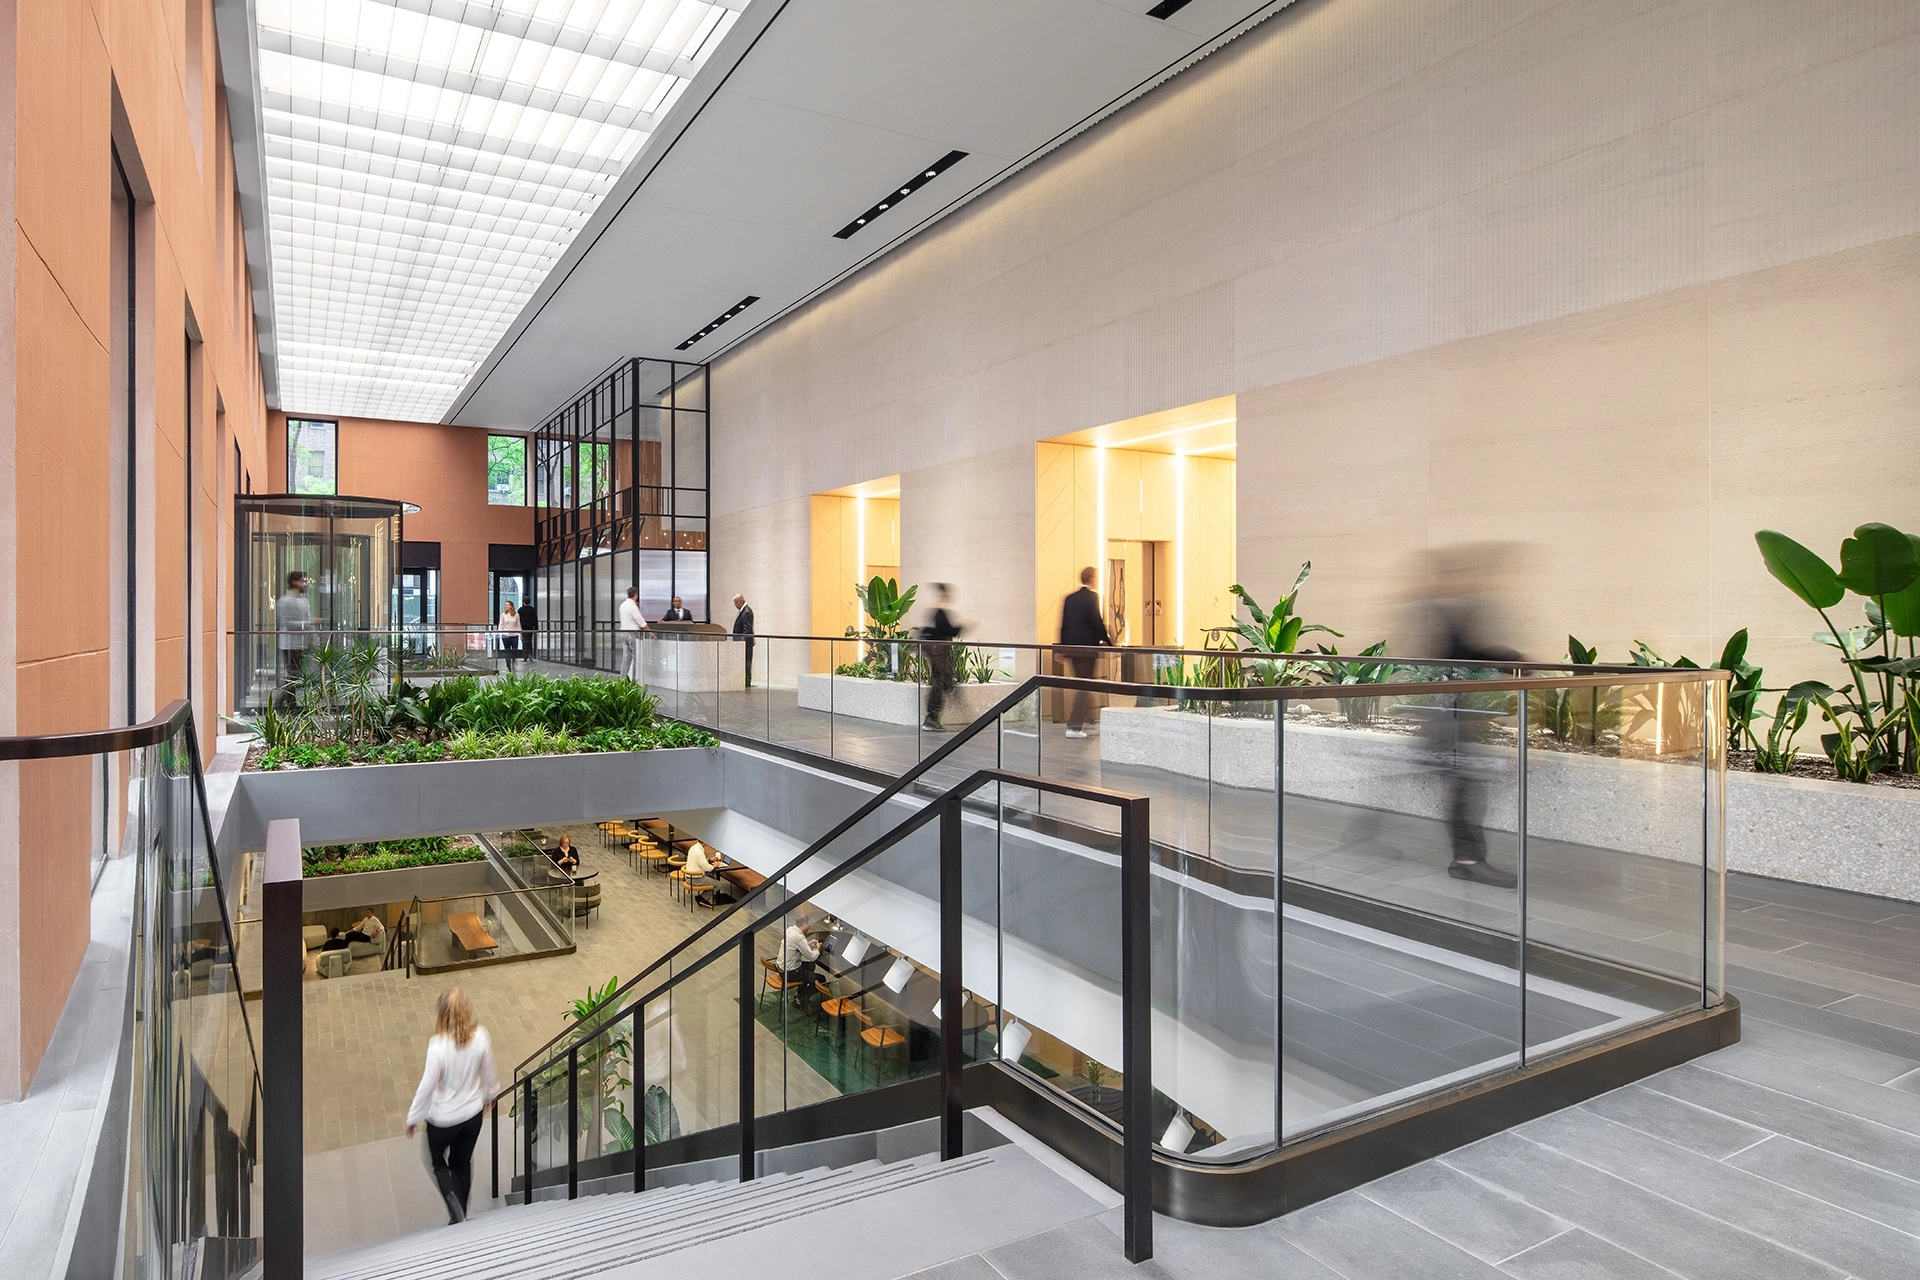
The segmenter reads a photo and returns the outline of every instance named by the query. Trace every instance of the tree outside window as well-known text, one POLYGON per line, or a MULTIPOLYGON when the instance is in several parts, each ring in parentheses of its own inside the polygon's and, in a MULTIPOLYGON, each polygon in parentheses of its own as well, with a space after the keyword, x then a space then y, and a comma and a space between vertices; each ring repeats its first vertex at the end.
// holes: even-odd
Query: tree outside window
POLYGON ((287 488, 289 493, 300 494, 333 495, 337 493, 337 422, 288 418, 287 423, 287 488))
POLYGON ((488 484, 487 501, 491 505, 527 506, 526 438, 519 436, 489 435, 487 441, 488 467, 488 484))

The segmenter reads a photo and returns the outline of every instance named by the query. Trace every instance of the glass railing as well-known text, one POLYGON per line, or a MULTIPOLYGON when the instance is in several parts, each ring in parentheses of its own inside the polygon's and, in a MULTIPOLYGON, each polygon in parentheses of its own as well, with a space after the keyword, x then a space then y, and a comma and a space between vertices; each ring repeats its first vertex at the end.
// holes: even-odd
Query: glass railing
POLYGON ((215 856, 191 708, 183 700, 143 725, 88 734, 0 739, 0 759, 20 761, 22 787, 48 796, 85 792, 90 772, 125 781, 122 856, 134 859, 129 997, 132 1005, 125 1181, 117 1201, 87 1199, 80 1231, 119 1242, 118 1273, 156 1280, 188 1275, 226 1280, 258 1267, 261 1249, 261 1094, 256 1042, 242 994, 240 965, 259 962, 236 945, 233 872, 215 856))
MULTIPOLYGON (((1532 1066, 1722 1000, 1724 675, 1693 670, 1406 662, 1363 672, 1360 660, 1215 654, 1181 686, 1040 679, 1030 688, 1009 684, 997 714, 921 749, 907 726, 851 727, 837 693, 821 734, 780 736, 779 688, 757 691, 758 734, 713 684, 689 692, 679 709, 737 737, 846 759, 858 733, 900 781, 779 873, 749 904, 757 969, 751 1000, 761 1050, 753 1104, 760 1115, 913 1079, 931 1069, 937 852, 926 832, 870 857, 868 845, 951 783, 981 767, 1028 773, 967 797, 963 1060, 998 1056, 1065 1096, 1090 1116, 1110 1115, 1129 1083, 1115 1062, 1121 1004, 1113 907, 1122 859, 1115 806, 1039 782, 1084 784, 1149 799, 1152 816, 1153 1129, 1163 1158, 1235 1163, 1454 1087, 1532 1066), (1105 705, 1078 709, 1089 737, 1066 736, 1081 692, 1105 705)), ((739 945, 740 917, 685 942, 629 990, 634 996, 739 945)), ((694 653, 723 645, 678 640, 694 653)))
POLYGON ((471 893, 413 899, 406 910, 403 931, 406 964, 415 972, 428 975, 574 952, 577 909, 591 904, 585 886, 557 871, 552 882, 523 888, 491 888, 471 893))

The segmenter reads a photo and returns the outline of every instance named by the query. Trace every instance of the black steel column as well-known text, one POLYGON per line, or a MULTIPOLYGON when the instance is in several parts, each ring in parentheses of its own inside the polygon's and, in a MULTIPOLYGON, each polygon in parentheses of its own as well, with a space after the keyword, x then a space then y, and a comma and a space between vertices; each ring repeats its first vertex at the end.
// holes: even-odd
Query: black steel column
POLYGON ((578 1198, 578 1055, 578 1047, 574 1045, 569 1047, 566 1062, 568 1075, 567 1102, 567 1199, 572 1200, 578 1198))
POLYGON ((523 1203, 531 1205, 534 1201, 535 1136, 537 1115, 534 1077, 530 1074, 524 1082, 524 1100, 521 1108, 525 1175, 523 1203))
POLYGON ((630 1069, 634 1074, 634 1176, 633 1191, 644 1192, 646 1184, 646 1107, 644 1074, 645 1048, 643 1037, 643 1007, 636 1005, 633 1016, 632 1047, 630 1053, 630 1069))
POLYGON ((1284 933, 1285 797, 1284 729, 1288 700, 1281 698, 1273 704, 1275 725, 1274 740, 1275 843, 1274 848, 1273 890, 1275 930, 1274 935, 1275 1056, 1276 1076, 1273 1104, 1276 1135, 1283 1133, 1284 1102, 1280 1081, 1280 1069, 1285 1044, 1284 965, 1285 952, 1284 933))
POLYGON ((962 1046, 961 1042, 963 934, 962 895, 962 815, 958 797, 947 802, 940 817, 940 1062, 942 1097, 941 1122, 941 1160, 956 1159, 963 1153, 962 1046))
POLYGON ((740 1152, 739 1181, 752 1181, 755 1174, 755 1141, 756 1077, 754 1061, 755 1027, 753 973, 756 961, 753 930, 748 930, 741 935, 738 971, 739 1039, 738 1064, 738 1089, 740 1152))
POLYGON ((293 818, 270 821, 264 863, 262 939, 261 1090, 265 1122, 263 1128, 263 1227, 262 1256, 264 1280, 296 1280, 304 1274, 303 990, 305 961, 299 822, 293 818))
POLYGON ((500 1199, 499 1178, 499 1135, 498 1131, 499 1115, 497 1097, 488 1101, 488 1126, 490 1138, 490 1199, 500 1199))
POLYGON ((1136 1264, 1152 1257, 1153 1176, 1151 1002, 1152 920, 1148 798, 1127 799, 1121 807, 1121 876, 1124 1116, 1123 1151, 1123 1236, 1125 1257, 1136 1264))

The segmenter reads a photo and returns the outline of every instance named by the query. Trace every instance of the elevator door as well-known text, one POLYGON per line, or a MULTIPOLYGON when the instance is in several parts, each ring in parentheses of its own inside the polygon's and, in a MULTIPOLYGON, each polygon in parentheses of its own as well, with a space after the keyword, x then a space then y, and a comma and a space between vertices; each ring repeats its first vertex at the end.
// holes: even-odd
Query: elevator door
POLYGON ((1165 588, 1170 581, 1167 570, 1171 545, 1166 542, 1109 539, 1105 608, 1106 621, 1112 643, 1117 646, 1150 647, 1172 643, 1165 588))

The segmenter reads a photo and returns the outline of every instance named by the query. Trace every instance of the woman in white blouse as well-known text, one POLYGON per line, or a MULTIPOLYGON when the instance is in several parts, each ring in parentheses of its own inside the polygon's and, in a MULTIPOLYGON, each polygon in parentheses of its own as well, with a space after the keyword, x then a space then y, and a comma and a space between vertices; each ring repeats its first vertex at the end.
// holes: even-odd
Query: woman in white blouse
POLYGON ((407 1116, 406 1133, 411 1137, 422 1122, 426 1125, 431 1169, 448 1208, 450 1225, 464 1221, 472 1180, 471 1157, 481 1129, 483 1115, 498 1087, 488 1031, 478 1025, 464 993, 457 986, 440 995, 434 1036, 429 1041, 424 1072, 407 1116))

